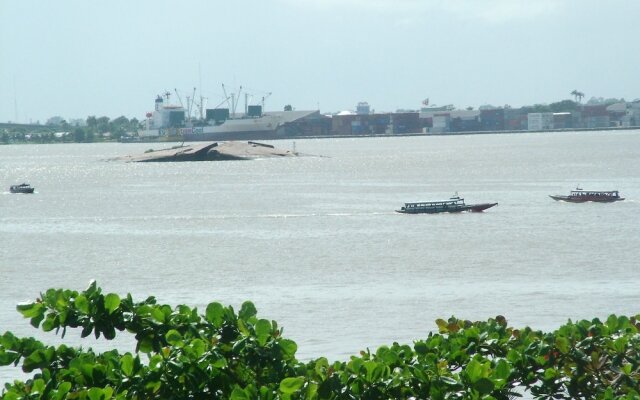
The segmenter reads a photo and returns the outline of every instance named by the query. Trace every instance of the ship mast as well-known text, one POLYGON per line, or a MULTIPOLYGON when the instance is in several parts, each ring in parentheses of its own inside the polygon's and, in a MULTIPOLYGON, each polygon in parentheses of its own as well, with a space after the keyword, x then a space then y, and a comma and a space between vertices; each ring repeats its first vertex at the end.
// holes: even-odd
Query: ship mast
POLYGON ((201 69, 201 65, 200 62, 198 66, 199 72, 199 80, 200 94, 199 113, 199 119, 201 122, 204 118, 203 111, 203 105, 202 86, 202 78, 201 69))

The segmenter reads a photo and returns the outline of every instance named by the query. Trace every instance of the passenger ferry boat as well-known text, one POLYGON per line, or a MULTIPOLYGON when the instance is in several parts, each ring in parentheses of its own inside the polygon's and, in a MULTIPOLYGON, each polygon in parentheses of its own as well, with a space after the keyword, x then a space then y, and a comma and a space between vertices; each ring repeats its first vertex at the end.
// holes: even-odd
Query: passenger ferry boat
POLYGON ((468 211, 475 212, 481 212, 498 204, 498 203, 466 204, 463 198, 456 195, 448 200, 442 201, 419 202, 411 203, 407 203, 395 212, 408 214, 435 213, 452 213, 468 211))
POLYGON ((578 203, 587 202, 612 202, 624 200, 619 194, 618 190, 612 191, 587 191, 578 187, 576 190, 571 191, 569 195, 549 195, 553 200, 578 203))

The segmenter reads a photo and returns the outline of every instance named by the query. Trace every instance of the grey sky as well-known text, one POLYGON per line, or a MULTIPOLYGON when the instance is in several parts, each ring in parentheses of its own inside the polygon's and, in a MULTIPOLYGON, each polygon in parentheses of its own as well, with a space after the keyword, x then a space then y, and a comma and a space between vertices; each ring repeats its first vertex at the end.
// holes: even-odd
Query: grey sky
POLYGON ((300 110, 320 108, 325 113, 355 108, 357 101, 368 101, 376 111, 393 111, 399 108, 417 109, 424 97, 436 104, 452 104, 462 107, 486 104, 518 106, 566 99, 574 88, 584 92, 586 97, 623 97, 628 100, 640 98, 640 0, 320 0, 159 1, 151 0, 70 1, 0 0, 0 121, 43 122, 54 114, 69 119, 91 115, 115 117, 123 115, 140 119, 152 109, 155 95, 177 88, 183 99, 202 83, 202 91, 210 108, 222 101, 222 82, 231 91, 241 85, 254 95, 253 104, 269 91, 273 93, 266 101, 267 110, 281 109, 287 103, 300 110))

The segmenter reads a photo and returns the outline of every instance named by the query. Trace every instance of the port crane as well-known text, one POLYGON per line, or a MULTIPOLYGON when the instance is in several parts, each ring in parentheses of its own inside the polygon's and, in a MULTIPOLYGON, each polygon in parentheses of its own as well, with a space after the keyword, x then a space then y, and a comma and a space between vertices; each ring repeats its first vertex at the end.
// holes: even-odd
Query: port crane
POLYGON ((262 110, 264 113, 265 109, 265 100, 271 96, 272 94, 272 92, 268 92, 265 96, 263 96, 261 100, 262 110))
POLYGON ((235 113, 237 108, 237 102, 240 97, 243 88, 241 85, 237 93, 238 94, 232 92, 230 95, 227 95, 226 89, 224 84, 222 84, 222 88, 226 99, 231 99, 230 109, 233 116, 235 117, 235 113), (236 97, 237 94, 237 98, 236 97))
MULTIPOLYGON (((251 89, 248 90, 242 86, 240 86, 237 92, 228 93, 226 87, 223 82, 221 85, 224 95, 224 99, 214 108, 217 108, 223 104, 228 102, 230 113, 234 118, 236 113, 238 104, 241 97, 240 98, 244 88, 244 108, 244 112, 246 116, 248 110, 248 106, 250 102, 254 100, 255 94, 250 93, 251 89)), ((265 94, 260 98, 263 112, 265 108, 265 100, 269 98, 272 94, 272 92, 263 92, 265 94)))
MULTIPOLYGON (((187 120, 191 121, 193 112, 198 109, 200 115, 200 119, 203 120, 204 109, 204 105, 206 98, 201 95, 199 96, 200 100, 197 103, 196 96, 196 89, 194 86, 192 93, 185 97, 186 101, 186 106, 183 102, 178 89, 173 89, 177 97, 181 107, 185 108, 187 113, 187 120)), ((169 92, 165 93, 169 95, 169 92)))

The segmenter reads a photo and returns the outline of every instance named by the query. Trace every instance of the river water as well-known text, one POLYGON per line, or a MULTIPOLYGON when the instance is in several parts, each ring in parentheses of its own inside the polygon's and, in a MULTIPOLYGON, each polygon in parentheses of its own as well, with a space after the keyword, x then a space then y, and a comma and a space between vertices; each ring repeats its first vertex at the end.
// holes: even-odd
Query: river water
MULTIPOLYGON (((624 131, 305 140, 270 142, 276 146, 316 156, 245 161, 134 164, 105 160, 170 144, 0 145, 0 329, 58 344, 62 339, 34 330, 15 310, 16 302, 32 300, 49 287, 83 290, 93 278, 106 292, 131 293, 139 300, 154 294, 161 303, 204 307, 213 300, 239 307, 244 300, 253 300, 261 317, 279 321, 285 336, 298 342, 300 359, 327 356, 330 360, 345 359, 361 350, 397 341, 409 344, 436 329, 435 319, 452 316, 478 321, 503 314, 512 326, 551 330, 570 319, 605 317, 612 313, 633 315, 639 312, 640 196, 640 131, 624 131), (499 205, 483 213, 408 215, 393 213, 403 202, 446 199, 457 191, 469 203, 498 201, 499 205), (553 201, 548 194, 565 194, 578 185, 591 190, 620 190, 626 201, 610 204, 572 204, 553 201), (37 187, 34 195, 9 195, 8 185, 26 181, 37 187)), ((115 343, 80 340, 80 332, 67 332, 65 343, 105 349, 115 343)), ((13 369, 0 368, 0 384, 21 375, 13 369)), ((134 343, 125 335, 114 344, 130 352, 134 343)))

